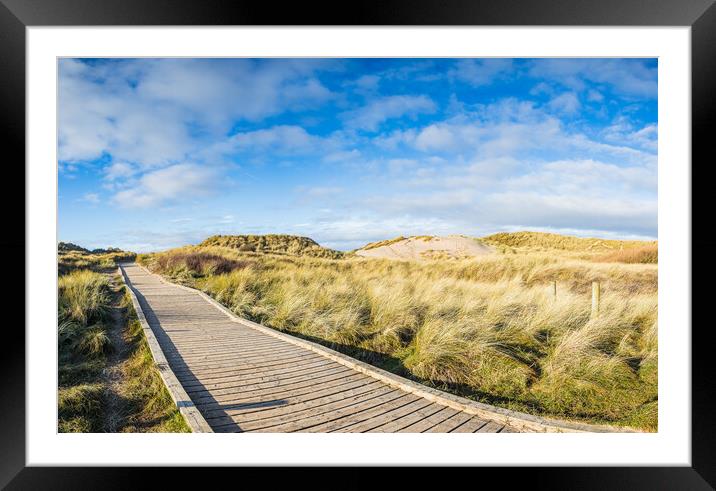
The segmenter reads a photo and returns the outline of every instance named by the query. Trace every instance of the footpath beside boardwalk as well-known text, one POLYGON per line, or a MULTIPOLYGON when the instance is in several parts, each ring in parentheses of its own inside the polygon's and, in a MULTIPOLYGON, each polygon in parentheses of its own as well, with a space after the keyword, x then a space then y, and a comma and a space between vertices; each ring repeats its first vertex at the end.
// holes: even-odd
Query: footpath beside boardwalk
POLYGON ((124 277, 133 294, 135 305, 163 377, 172 395, 194 431, 203 432, 448 432, 459 433, 549 431, 614 431, 608 427, 576 424, 549 420, 482 404, 429 388, 366 364, 316 344, 271 329, 237 317, 202 292, 170 283, 135 263, 119 265, 124 277))

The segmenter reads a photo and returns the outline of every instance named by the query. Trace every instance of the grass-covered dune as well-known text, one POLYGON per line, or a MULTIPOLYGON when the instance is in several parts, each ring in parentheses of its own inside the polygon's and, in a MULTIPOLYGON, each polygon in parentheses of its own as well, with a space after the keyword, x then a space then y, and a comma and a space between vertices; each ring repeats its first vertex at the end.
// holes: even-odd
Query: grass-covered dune
POLYGON ((496 254, 454 261, 397 261, 351 257, 339 260, 243 252, 234 247, 198 246, 139 256, 140 261, 154 271, 207 292, 240 316, 316 341, 405 376, 480 401, 536 414, 655 430, 657 426, 657 268, 656 264, 624 264, 535 252, 496 254), (603 293, 600 314, 591 318, 591 281, 601 281, 603 293), (552 282, 557 280, 557 297, 553 295, 552 282))
POLYGON ((658 246, 656 241, 633 241, 575 237, 551 233, 535 232, 507 232, 490 235, 482 238, 484 242, 493 245, 514 248, 524 251, 567 251, 581 253, 604 253, 637 248, 650 248, 654 249, 658 246))
POLYGON ((310 238, 298 236, 277 234, 267 235, 217 235, 209 237, 198 245, 207 247, 214 246, 225 247, 243 252, 269 253, 337 259, 343 257, 344 253, 323 247, 310 238))

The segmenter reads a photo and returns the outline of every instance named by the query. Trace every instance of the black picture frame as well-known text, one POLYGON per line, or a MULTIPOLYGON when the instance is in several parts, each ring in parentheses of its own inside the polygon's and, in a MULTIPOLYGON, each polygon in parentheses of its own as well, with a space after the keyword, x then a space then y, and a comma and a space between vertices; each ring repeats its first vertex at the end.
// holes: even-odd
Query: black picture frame
MULTIPOLYGON (((707 166, 715 161, 711 132, 716 113, 716 7, 713 0, 457 0, 449 1, 427 0, 337 3, 297 2, 281 4, 241 1, 111 0, 0 0, 0 133, 7 162, 25 162, 25 88, 26 26, 214 25, 412 25, 629 26, 691 26, 692 107, 692 261, 698 261, 698 278, 708 278, 715 270, 712 251, 716 250, 716 240, 708 236, 709 212, 707 166), (702 222, 705 232, 695 226, 702 222)), ((553 489, 712 489, 716 484, 716 460, 712 347, 709 334, 713 329, 709 320, 698 323, 694 314, 705 309, 711 291, 697 288, 696 274, 692 279, 692 317, 692 467, 576 468, 480 469, 480 481, 509 476, 505 483, 549 486, 553 489)), ((126 488, 131 475, 119 468, 42 468, 25 466, 25 337, 17 322, 5 324, 4 349, 0 361, 3 386, 0 398, 0 485, 13 489, 62 489, 126 488)), ((6 165, 4 198, 7 228, 0 236, 7 305, 19 305, 25 298, 24 265, 33 259, 26 254, 24 215, 17 212, 19 193, 7 191, 11 187, 22 195, 25 179, 22 165, 6 165)), ((167 488, 171 479, 185 480, 185 473, 176 469, 162 474, 167 488)), ((688 330, 691 326, 669 326, 688 330)))

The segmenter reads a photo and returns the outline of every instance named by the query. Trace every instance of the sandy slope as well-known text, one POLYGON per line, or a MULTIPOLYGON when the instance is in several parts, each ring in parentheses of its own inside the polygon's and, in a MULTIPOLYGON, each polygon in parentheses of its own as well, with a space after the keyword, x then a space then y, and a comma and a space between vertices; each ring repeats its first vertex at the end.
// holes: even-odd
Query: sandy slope
POLYGON ((357 256, 392 259, 413 259, 463 258, 494 253, 492 248, 472 238, 457 235, 426 238, 424 237, 412 237, 383 246, 367 249, 360 249, 355 252, 357 256))

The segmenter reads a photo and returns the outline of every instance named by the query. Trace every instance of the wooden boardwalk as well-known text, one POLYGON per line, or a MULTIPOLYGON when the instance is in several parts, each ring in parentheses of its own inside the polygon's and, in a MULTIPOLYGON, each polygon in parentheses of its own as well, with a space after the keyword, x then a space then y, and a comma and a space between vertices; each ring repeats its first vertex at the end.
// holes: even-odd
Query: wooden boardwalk
POLYGON ((262 331, 231 318, 198 291, 171 284, 135 264, 124 264, 122 268, 130 286, 172 372, 213 432, 452 432, 457 433, 516 432, 520 425, 506 425, 504 417, 491 418, 484 413, 476 414, 416 393, 372 376, 320 353, 262 331))

